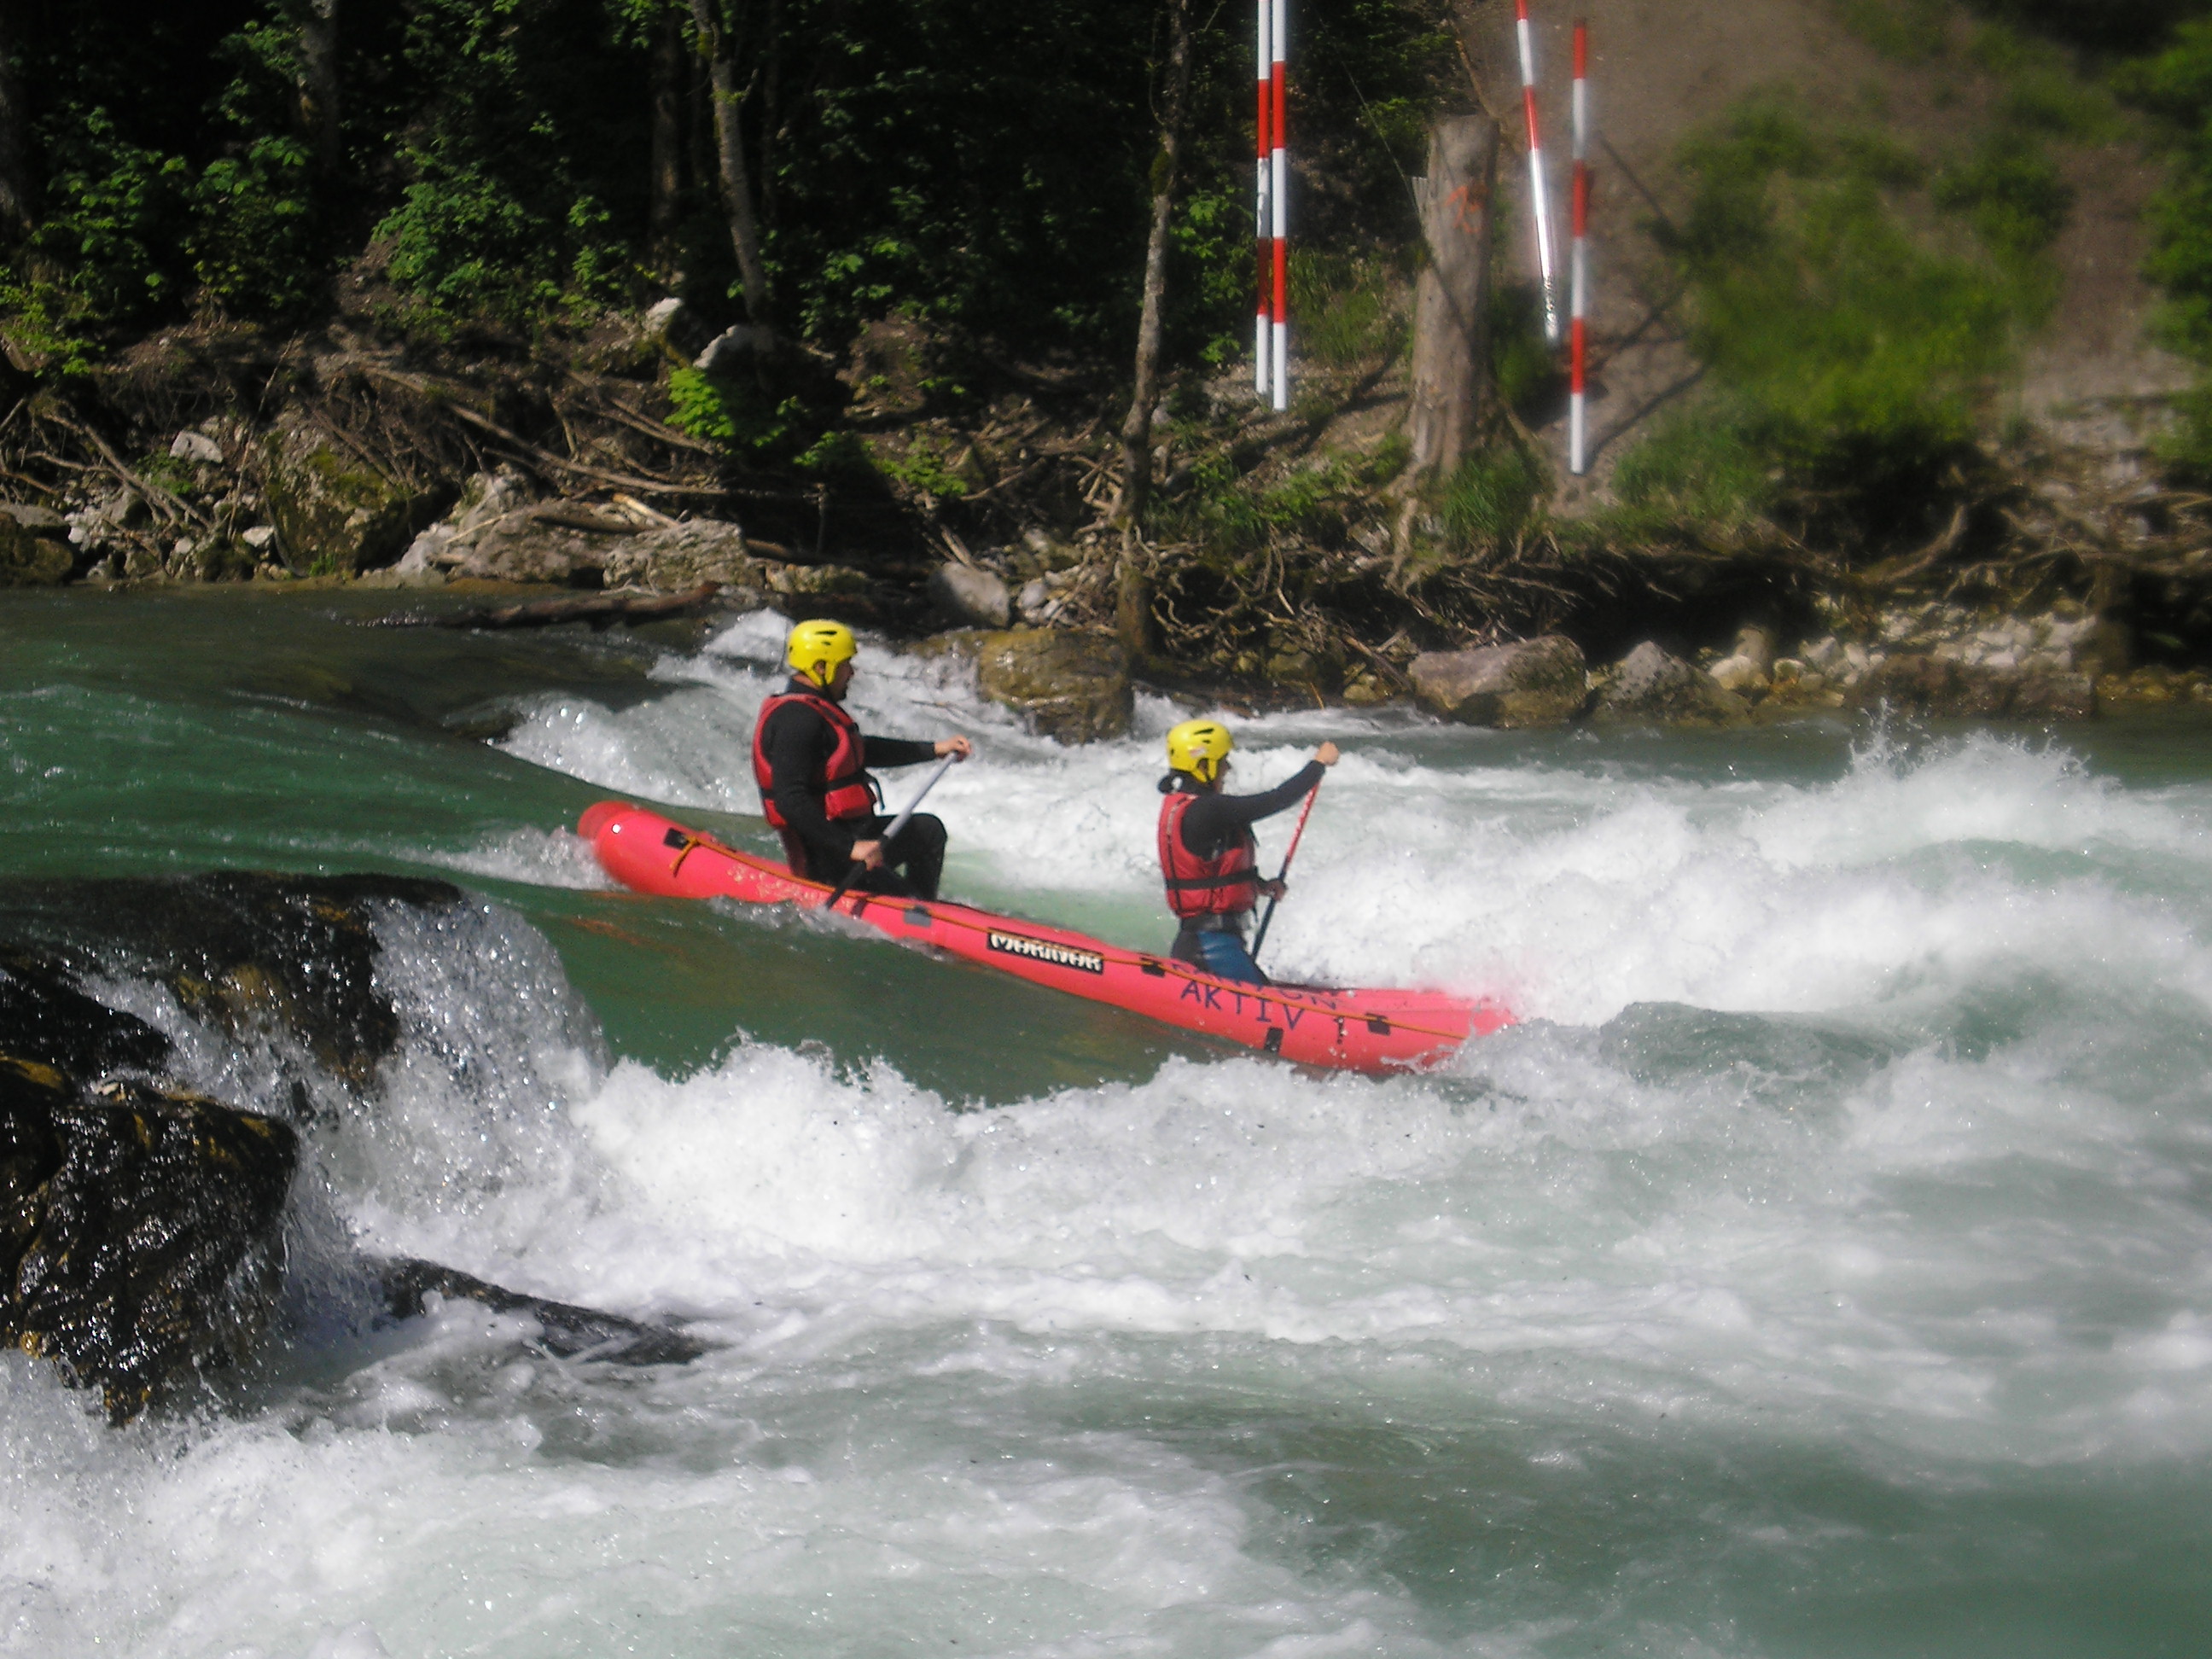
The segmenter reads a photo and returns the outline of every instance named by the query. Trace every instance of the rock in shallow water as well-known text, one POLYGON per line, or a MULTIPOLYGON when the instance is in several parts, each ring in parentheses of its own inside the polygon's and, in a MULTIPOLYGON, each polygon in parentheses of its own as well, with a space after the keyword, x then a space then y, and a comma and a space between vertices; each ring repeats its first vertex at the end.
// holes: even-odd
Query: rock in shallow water
POLYGON ((1748 705, 1702 670, 1667 653, 1654 642, 1645 641, 1614 666, 1601 688, 1593 716, 1600 720, 1707 725, 1729 725, 1748 718, 1748 705))
POLYGON ((112 1421, 136 1417, 165 1389, 240 1358, 254 1345, 273 1311, 284 1271, 282 1216, 298 1152, 295 1132, 279 1121, 130 1079, 87 1089, 51 1067, 0 1054, 0 1339, 52 1361, 70 1386, 100 1389, 112 1421))
POLYGON ((1037 732, 1066 744, 1125 735, 1134 709, 1127 654, 1119 643, 1108 636, 1047 629, 1021 629, 984 635, 977 642, 979 684, 985 696, 1024 714, 1037 732))
POLYGON ((2098 709, 2094 683, 2084 674, 1969 664, 1939 656, 1909 654, 1893 657, 1870 671, 1856 688, 1857 701, 1864 707, 1885 706, 1897 712, 1932 718, 2077 720, 2093 717, 2098 709))
POLYGON ((76 557, 70 544, 56 536, 42 535, 13 514, 0 514, 0 587, 56 586, 68 580, 76 557))
POLYGON ((385 1303, 392 1316, 405 1320, 425 1313, 427 1296, 472 1301, 494 1312, 520 1314, 535 1321, 539 1331, 532 1346, 556 1358, 581 1358, 631 1365, 688 1363, 707 1352, 707 1345, 676 1329, 514 1291, 428 1261, 404 1259, 381 1263, 379 1274, 385 1303))
MULTIPOLYGON (((365 1085, 398 1037, 392 1006, 374 988, 371 902, 450 908, 461 896, 446 884, 375 877, 305 878, 225 874, 180 881, 0 883, 0 927, 21 942, 0 945, 0 1340, 50 1360, 70 1386, 100 1389, 111 1419, 123 1422, 253 1352, 275 1312, 284 1279, 285 1207, 301 1143, 291 1124, 154 1081, 173 1052, 166 1035, 90 994, 107 976, 165 981, 189 1009, 241 1038, 265 1023, 289 1029, 351 1085, 365 1085)), ((387 1307, 403 1316, 420 1312, 429 1291, 535 1319, 532 1346, 556 1356, 641 1364, 684 1362, 704 1351, 696 1340, 669 1328, 511 1291, 435 1264, 408 1261, 378 1269, 387 1307)))
POLYGON ((1565 636, 1545 636, 1508 645, 1417 655, 1408 671, 1418 696, 1437 713, 1462 723, 1495 727, 1526 727, 1564 724, 1580 712, 1588 696, 1588 669, 1580 648, 1565 636))

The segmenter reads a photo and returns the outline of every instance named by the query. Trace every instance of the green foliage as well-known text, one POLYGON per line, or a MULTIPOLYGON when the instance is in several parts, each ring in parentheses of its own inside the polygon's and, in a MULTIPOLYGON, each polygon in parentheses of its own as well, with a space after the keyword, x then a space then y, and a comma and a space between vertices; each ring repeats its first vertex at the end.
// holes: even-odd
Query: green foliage
POLYGON ((71 164, 53 179, 48 189, 48 212, 33 238, 35 249, 66 275, 62 285, 74 302, 76 317, 128 325, 155 316, 183 288, 179 253, 190 222, 193 179, 186 161, 128 142, 103 109, 87 112, 71 164))
POLYGON ((830 466, 835 458, 822 442, 827 414, 803 395, 773 392, 744 379, 709 374, 688 366, 673 369, 667 386, 672 407, 671 423, 692 436, 723 447, 739 458, 767 464, 799 459, 817 468, 830 466))
POLYGON ((410 13, 401 55, 422 90, 419 112, 402 137, 398 155, 408 180, 396 205, 378 224, 374 235, 390 244, 389 276, 411 296, 403 320, 433 335, 479 319, 526 330, 564 307, 612 299, 631 264, 597 181, 621 189, 607 163, 635 154, 635 142, 620 143, 607 94, 620 81, 592 73, 592 55, 613 58, 620 18, 574 0, 419 0, 410 13))
POLYGON ((2110 92, 2097 82, 2078 73, 2071 57, 2051 43, 2000 23, 1977 29, 1972 43, 1972 57, 2004 86, 1997 107, 2001 121, 2015 131, 2096 142, 2114 136, 2117 114, 2110 92))
POLYGON ((1201 455, 1190 465, 1188 481, 1176 495, 1155 503, 1152 529, 1164 539, 1198 542, 1217 556, 1234 558, 1248 555, 1280 537, 1300 538, 1326 547, 1341 546, 1356 526, 1370 519, 1376 510, 1374 493, 1402 472, 1411 453, 1403 435, 1394 434, 1367 452, 1333 453, 1267 486, 1242 473, 1230 451, 1218 448, 1201 455))
POLYGON ((2100 52, 2140 52, 2157 45, 2172 29, 2205 11, 2203 0, 1973 0, 1977 9, 2030 29, 2100 52))
POLYGON ((1755 435, 1739 416, 1710 399, 1662 417, 1635 447, 1622 456, 1614 477, 1614 491, 1624 506, 1640 519, 1655 521, 1694 521, 1730 529, 1764 510, 1772 494, 1771 466, 1755 435))
POLYGON ((1993 137, 1965 161, 1947 169, 1936 179, 1932 193, 1938 206, 1965 216, 1985 245, 1999 255, 2021 261, 2045 251, 2063 228, 2075 196, 2054 161, 2038 146, 1993 137))
POLYGON ((970 483, 950 465, 945 448, 926 430, 917 430, 911 434, 902 453, 882 449, 873 450, 874 463, 880 474, 915 494, 943 501, 956 501, 965 496, 970 483))
POLYGON ((194 222, 184 243, 200 293, 207 301, 234 315, 288 315, 300 311, 319 295, 326 264, 310 189, 308 158, 305 147, 287 137, 263 137, 254 141, 242 157, 221 159, 209 165, 193 191, 194 222))
POLYGON ((1498 397, 1525 420, 1548 421, 1566 387, 1559 350, 1545 337, 1542 298, 1535 283, 1492 281, 1489 323, 1492 382, 1498 397))
POLYGON ((1877 147, 1842 144, 1774 99, 1752 99, 1687 146, 1683 158, 1693 197, 1674 247, 1695 300, 1694 346, 1758 442, 1808 481, 1877 495, 1923 483, 1971 434, 1974 413, 1993 378, 2008 362, 2023 301, 2017 285, 1993 264, 1932 248, 1912 232, 1890 198, 1899 171, 1877 147))
POLYGON ((1298 319, 1300 354, 1311 360, 1340 368, 1395 357, 1406 345, 1408 323, 1403 302, 1404 285, 1389 260, 1379 258, 1294 251, 1289 259, 1289 289, 1293 316, 1298 319))
POLYGON ((1513 541, 1528 526, 1539 500, 1549 493, 1549 479, 1540 462, 1516 444, 1469 454, 1443 483, 1437 495, 1436 506, 1450 544, 1462 548, 1485 547, 1513 541))
POLYGON ((1920 63, 1942 55, 1948 46, 1952 9, 1948 0, 1841 0, 1839 9, 1845 27, 1885 57, 1903 63, 1920 63))
POLYGON ((2166 50, 2131 66, 2116 78, 2123 94, 2160 118, 2175 152, 2170 181, 2153 202, 2149 214, 2154 248, 2145 270, 2166 292, 2161 331, 2176 349, 2212 363, 2212 19, 2185 24, 2166 50))

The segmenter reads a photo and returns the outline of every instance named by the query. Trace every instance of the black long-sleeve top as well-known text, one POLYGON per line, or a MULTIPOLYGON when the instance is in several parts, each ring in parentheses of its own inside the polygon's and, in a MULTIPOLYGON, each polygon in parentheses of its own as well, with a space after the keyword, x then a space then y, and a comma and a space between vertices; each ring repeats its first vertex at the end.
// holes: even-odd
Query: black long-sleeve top
MULTIPOLYGON (((861 834, 830 820, 824 811, 823 780, 837 745, 837 732, 817 710, 802 703, 784 704, 769 715, 759 738, 772 775, 771 797, 784 817, 805 842, 842 860, 850 860, 852 846, 874 827, 868 820, 860 821, 861 834)), ((908 766, 936 757, 934 743, 863 735, 864 764, 869 769, 908 766)), ((812 684, 794 679, 786 689, 791 692, 823 695, 812 684)))
POLYGON ((1186 848, 1194 856, 1206 860, 1218 855, 1234 844, 1255 822, 1279 812, 1298 801, 1320 782, 1326 770, 1318 761, 1310 761, 1290 779, 1272 789, 1251 795, 1234 796, 1203 792, 1184 774, 1175 771, 1161 781, 1160 791, 1164 794, 1180 788, 1196 796, 1182 817, 1182 838, 1186 848))

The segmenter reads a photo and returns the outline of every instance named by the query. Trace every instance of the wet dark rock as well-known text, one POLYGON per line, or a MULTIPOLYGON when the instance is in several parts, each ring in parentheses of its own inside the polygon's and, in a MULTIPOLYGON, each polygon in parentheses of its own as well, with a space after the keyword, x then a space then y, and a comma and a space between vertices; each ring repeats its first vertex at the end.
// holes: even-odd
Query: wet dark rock
POLYGON ((169 1038, 137 1017, 109 1008, 78 989, 65 969, 52 959, 0 947, 0 1052, 79 1078, 100 1077, 117 1071, 158 1072, 172 1049, 169 1038))
POLYGON ((1109 636, 1044 629, 1021 629, 983 635, 976 641, 979 687, 985 696, 1024 715, 1037 732, 1071 744, 1126 734, 1134 709, 1127 653, 1109 636))
POLYGON ((404 1320, 422 1315, 427 1295, 473 1301, 495 1312, 521 1314, 537 1322, 540 1333, 532 1346, 556 1358, 582 1358, 630 1365, 689 1363, 707 1352, 707 1345, 676 1329, 514 1291, 453 1269, 421 1260, 402 1259, 382 1263, 379 1275, 386 1304, 392 1316, 404 1320))
POLYGON ((1725 689, 1711 675, 1647 641, 1635 648, 1603 678, 1592 716, 1597 720, 1718 726, 1732 724, 1748 719, 1749 706, 1741 697, 1725 689))
MULTIPOLYGON (((20 951, 48 957, 74 973, 97 971, 150 977, 167 984, 187 1009, 235 1036, 281 1028, 305 1044, 325 1069, 361 1087, 398 1040, 398 1021, 391 1003, 374 986, 374 967, 380 948, 372 926, 377 906, 394 902, 436 909, 462 903, 460 890, 444 882, 384 876, 288 877, 247 872, 221 872, 187 878, 0 882, 0 939, 12 939, 20 951)), ((15 1041, 11 1027, 0 1023, 0 1049, 15 1041)))
POLYGON ((2039 669, 2021 670, 1974 665, 1932 655, 1907 654, 1891 657, 1867 674, 1856 690, 1863 707, 1885 707, 1896 713, 1930 718, 2048 720, 2086 720, 2098 712, 2094 684, 2087 675, 2039 669))
POLYGON ((1526 727, 1563 724, 1581 712, 1588 696, 1588 668, 1580 648, 1564 636, 1552 635, 1497 647, 1425 653, 1415 657, 1407 670, 1418 696, 1435 712, 1461 723, 1494 727, 1526 727))
POLYGON ((13 514, 0 514, 0 587, 57 586, 67 580, 75 564, 75 553, 68 542, 57 534, 43 534, 13 514))
MULTIPOLYGON (((374 988, 375 907, 397 902, 434 909, 460 902, 459 891, 442 883, 378 877, 297 878, 226 873, 176 881, 21 882, 0 884, 0 1340, 48 1360, 68 1386, 99 1390, 111 1420, 122 1424, 253 1355, 278 1308, 286 1271, 285 1215, 301 1144, 291 1124, 166 1085, 158 1075, 173 1052, 164 1033, 94 996, 99 975, 164 981, 191 1008, 237 1034, 276 1023, 299 1035, 323 1064, 358 1085, 398 1040, 397 1014, 374 988)), ((405 1261, 376 1269, 383 1306, 403 1318, 421 1313, 426 1294, 465 1298, 537 1322, 533 1346, 550 1354, 640 1364, 684 1363, 705 1349, 681 1331, 514 1292, 432 1263, 405 1261)), ((275 1091, 300 1124, 313 1121, 304 1085, 275 1091)))
POLYGON ((253 1346, 274 1311, 283 1274, 283 1210, 297 1158, 297 1138, 286 1124, 202 1097, 121 1079, 88 1091, 55 1068, 0 1054, 0 1339, 51 1361, 69 1386, 100 1389, 111 1421, 127 1422, 173 1387, 240 1360, 253 1346))

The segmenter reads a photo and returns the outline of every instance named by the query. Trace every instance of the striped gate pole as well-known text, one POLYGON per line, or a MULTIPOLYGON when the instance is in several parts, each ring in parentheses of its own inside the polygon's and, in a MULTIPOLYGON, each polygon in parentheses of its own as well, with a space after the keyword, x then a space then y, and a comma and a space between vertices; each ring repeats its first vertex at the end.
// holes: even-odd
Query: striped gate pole
POLYGON ((1272 134, 1270 198, 1273 229, 1272 289, 1272 407, 1279 411, 1288 407, 1289 370, 1288 359, 1289 314, 1287 284, 1287 143, 1286 139, 1287 0, 1273 0, 1270 36, 1270 94, 1272 134))
POLYGON ((1588 237, 1590 186, 1589 162, 1588 27, 1586 20, 1577 19, 1573 30, 1572 119, 1572 238, 1571 252, 1571 368, 1570 471, 1577 477, 1585 473, 1587 459, 1586 389, 1589 281, 1588 237))
POLYGON ((1270 23, 1274 0, 1256 0, 1255 236, 1255 391, 1263 397, 1270 391, 1273 345, 1271 324, 1273 216, 1271 197, 1271 88, 1273 53, 1270 23))
POLYGON ((1534 48, 1528 0, 1516 0, 1516 35, 1523 86, 1525 121, 1531 181, 1531 208, 1534 226, 1547 340, 1556 345, 1560 338, 1547 185, 1539 125, 1534 48))

